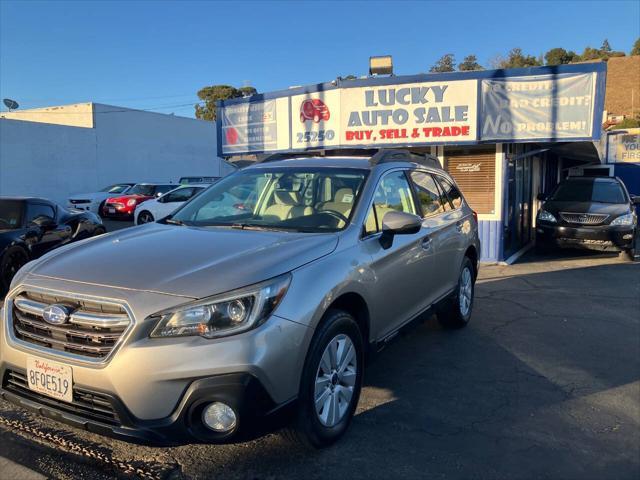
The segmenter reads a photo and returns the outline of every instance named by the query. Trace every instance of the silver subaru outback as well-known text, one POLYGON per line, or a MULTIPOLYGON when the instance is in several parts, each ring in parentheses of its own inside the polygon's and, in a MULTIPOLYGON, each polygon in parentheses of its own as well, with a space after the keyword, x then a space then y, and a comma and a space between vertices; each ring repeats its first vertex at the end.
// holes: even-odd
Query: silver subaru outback
POLYGON ((471 317, 480 248, 476 218, 450 176, 431 158, 397 150, 382 150, 372 156, 271 159, 239 171, 221 180, 162 220, 60 248, 26 265, 16 276, 4 303, 0 336, 0 397, 34 412, 91 431, 135 442, 163 445, 230 441, 288 410, 288 430, 299 440, 317 448, 334 442, 347 430, 359 399, 366 355, 382 347, 404 326, 432 311, 448 327, 464 327, 471 317))

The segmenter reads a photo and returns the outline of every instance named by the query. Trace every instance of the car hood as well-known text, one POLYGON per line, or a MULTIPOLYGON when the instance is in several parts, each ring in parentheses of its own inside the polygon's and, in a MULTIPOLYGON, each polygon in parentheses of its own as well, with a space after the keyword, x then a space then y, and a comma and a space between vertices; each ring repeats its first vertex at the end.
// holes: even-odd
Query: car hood
POLYGON ((287 272, 332 252, 337 244, 337 234, 315 234, 246 230, 213 227, 209 228, 184 227, 152 223, 101 236, 73 247, 63 249, 60 253, 52 252, 34 265, 29 274, 114 287, 157 292, 195 298, 202 298, 253 284, 287 272))
POLYGON ((587 213, 606 214, 613 218, 628 212, 629 208, 628 204, 616 204, 589 202, 561 201, 547 201, 544 205, 544 209, 555 215, 560 212, 581 213, 587 213))

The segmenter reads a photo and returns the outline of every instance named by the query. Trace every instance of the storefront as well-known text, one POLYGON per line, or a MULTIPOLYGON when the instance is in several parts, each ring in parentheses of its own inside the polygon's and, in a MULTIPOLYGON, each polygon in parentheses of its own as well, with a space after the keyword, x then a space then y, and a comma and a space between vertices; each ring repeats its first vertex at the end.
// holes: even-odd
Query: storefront
POLYGON ((580 148, 598 160, 596 145, 600 138, 605 84, 606 64, 598 63, 524 69, 380 77, 334 82, 257 95, 247 98, 228 100, 217 105, 218 154, 223 157, 289 152, 316 151, 320 154, 337 150, 384 147, 408 148, 417 152, 427 152, 437 156, 441 164, 458 182, 470 205, 478 214, 483 245, 482 261, 502 261, 514 256, 531 242, 537 206, 535 200, 537 193, 550 190, 563 175, 563 170, 585 161, 580 148))

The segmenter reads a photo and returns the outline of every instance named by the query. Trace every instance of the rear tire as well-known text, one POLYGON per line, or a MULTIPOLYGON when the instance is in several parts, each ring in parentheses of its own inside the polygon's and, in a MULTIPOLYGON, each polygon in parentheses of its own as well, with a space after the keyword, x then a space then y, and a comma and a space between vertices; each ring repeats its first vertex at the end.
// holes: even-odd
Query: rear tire
POLYGON ((442 305, 437 314, 439 322, 444 326, 448 328, 461 328, 466 326, 469 322, 472 313, 475 290, 475 276, 473 263, 469 258, 465 256, 461 266, 457 285, 453 297, 448 300, 442 305))
POLYGON ((155 220, 153 216, 149 211, 144 210, 138 215, 136 224, 140 225, 142 224, 154 222, 155 220))
POLYGON ((106 233, 106 229, 105 228, 101 226, 102 227, 97 227, 94 231, 94 232, 93 236, 97 236, 102 235, 106 233))
POLYGON ((100 217, 101 218, 105 218, 104 212, 104 208, 106 201, 107 200, 105 200, 101 202, 98 208, 98 214, 100 217))
POLYGON ((316 332, 310 345, 301 378, 298 407, 294 421, 283 433, 290 440, 311 448, 321 448, 336 442, 347 430, 354 414, 360 395, 363 374, 364 352, 362 334, 352 315, 340 310, 329 310, 316 332))

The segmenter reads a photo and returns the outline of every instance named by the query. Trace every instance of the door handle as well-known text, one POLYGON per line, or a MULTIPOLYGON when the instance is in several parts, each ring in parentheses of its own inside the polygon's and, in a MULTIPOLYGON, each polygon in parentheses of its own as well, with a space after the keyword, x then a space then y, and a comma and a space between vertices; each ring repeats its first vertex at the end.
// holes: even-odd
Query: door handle
POLYGON ((432 239, 429 237, 424 237, 421 243, 421 246, 423 250, 429 250, 431 247, 432 243, 432 239))

